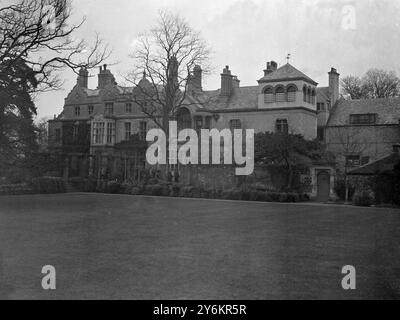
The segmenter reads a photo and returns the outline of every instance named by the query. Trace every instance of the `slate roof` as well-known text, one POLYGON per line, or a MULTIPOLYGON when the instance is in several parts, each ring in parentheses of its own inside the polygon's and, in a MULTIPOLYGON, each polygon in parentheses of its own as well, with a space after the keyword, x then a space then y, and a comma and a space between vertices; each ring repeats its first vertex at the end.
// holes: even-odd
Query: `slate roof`
POLYGON ((327 101, 325 100, 330 100, 330 98, 329 87, 321 87, 317 88, 317 101, 321 101, 322 100, 327 101))
POLYGON ((357 100, 346 100, 342 99, 332 108, 330 117, 327 126, 337 126, 349 124, 349 119, 351 114, 377 114, 377 124, 398 124, 400 119, 400 98, 385 98, 381 99, 357 100))
POLYGON ((260 79, 259 82, 265 82, 284 81, 288 81, 298 79, 302 79, 314 85, 317 85, 317 83, 306 75, 288 63, 260 79))
POLYGON ((349 175, 374 175, 385 172, 394 170, 395 166, 399 164, 400 164, 400 155, 397 153, 393 153, 391 154, 386 156, 375 161, 369 163, 365 165, 358 168, 356 168, 348 172, 349 175))
POLYGON ((211 110, 223 110, 230 109, 228 110, 243 109, 253 109, 258 107, 258 96, 259 86, 248 86, 246 87, 234 88, 232 95, 228 97, 219 95, 221 90, 205 91, 196 98, 199 102, 203 103, 204 109, 211 110))

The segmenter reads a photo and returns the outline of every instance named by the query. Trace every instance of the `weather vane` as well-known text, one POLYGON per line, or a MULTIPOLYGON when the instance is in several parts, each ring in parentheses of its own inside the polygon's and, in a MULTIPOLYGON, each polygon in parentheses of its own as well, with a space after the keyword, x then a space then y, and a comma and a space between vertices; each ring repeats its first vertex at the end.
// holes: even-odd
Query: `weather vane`
POLYGON ((286 58, 287 60, 287 62, 288 64, 291 57, 291 54, 289 53, 286 58))

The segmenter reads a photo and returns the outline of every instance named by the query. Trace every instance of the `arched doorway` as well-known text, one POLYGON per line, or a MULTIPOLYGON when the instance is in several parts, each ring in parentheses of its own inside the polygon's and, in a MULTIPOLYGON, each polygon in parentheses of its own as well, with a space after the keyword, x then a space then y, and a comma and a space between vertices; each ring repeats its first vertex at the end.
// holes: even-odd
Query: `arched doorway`
POLYGON ((317 201, 322 202, 326 202, 329 200, 330 196, 330 175, 328 172, 324 171, 320 172, 317 176, 317 201))

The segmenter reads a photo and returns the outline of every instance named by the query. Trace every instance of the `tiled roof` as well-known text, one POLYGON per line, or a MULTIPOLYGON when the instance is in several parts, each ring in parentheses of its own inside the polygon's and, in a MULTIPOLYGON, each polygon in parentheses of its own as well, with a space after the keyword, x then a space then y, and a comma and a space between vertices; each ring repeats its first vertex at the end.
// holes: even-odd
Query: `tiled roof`
POLYGON ((234 88, 232 95, 228 97, 220 95, 220 90, 209 91, 205 91, 200 95, 196 99, 201 102, 204 108, 209 110, 242 109, 253 109, 258 107, 258 96, 259 86, 249 86, 247 87, 234 88))
POLYGON ((259 82, 271 82, 276 81, 287 80, 302 79, 315 85, 317 85, 317 83, 306 75, 288 63, 260 79, 259 82))
POLYGON ((351 114, 377 114, 377 124, 398 124, 400 117, 400 98, 385 98, 383 99, 357 100, 339 100, 337 104, 332 109, 330 117, 328 121, 328 126, 336 126, 349 124, 349 119, 351 114))
POLYGON ((377 160, 355 169, 354 169, 347 173, 350 175, 374 175, 376 174, 394 170, 395 166, 400 163, 400 155, 397 153, 393 153, 377 160))
POLYGON ((320 87, 318 88, 317 89, 317 101, 326 100, 330 100, 330 98, 329 87, 320 87))
MULTIPOLYGON (((93 89, 83 88, 84 92, 88 95, 87 96, 91 97, 95 96, 99 96, 100 90, 98 89, 93 89)), ((133 87, 128 87, 116 86, 117 89, 120 94, 131 94, 133 91, 133 87)))

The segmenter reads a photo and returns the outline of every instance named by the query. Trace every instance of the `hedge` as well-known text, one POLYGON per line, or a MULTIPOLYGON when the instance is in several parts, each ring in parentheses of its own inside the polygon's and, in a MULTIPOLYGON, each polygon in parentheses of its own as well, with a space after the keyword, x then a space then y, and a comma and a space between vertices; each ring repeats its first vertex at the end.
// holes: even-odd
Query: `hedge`
POLYGON ((9 185, 0 185, 0 195, 16 195, 33 194, 34 192, 32 188, 26 184, 13 184, 9 185))
POLYGON ((36 178, 32 180, 30 187, 31 187, 34 193, 41 194, 45 194, 62 193, 66 192, 64 182, 62 178, 54 177, 39 177, 41 178, 36 178))

